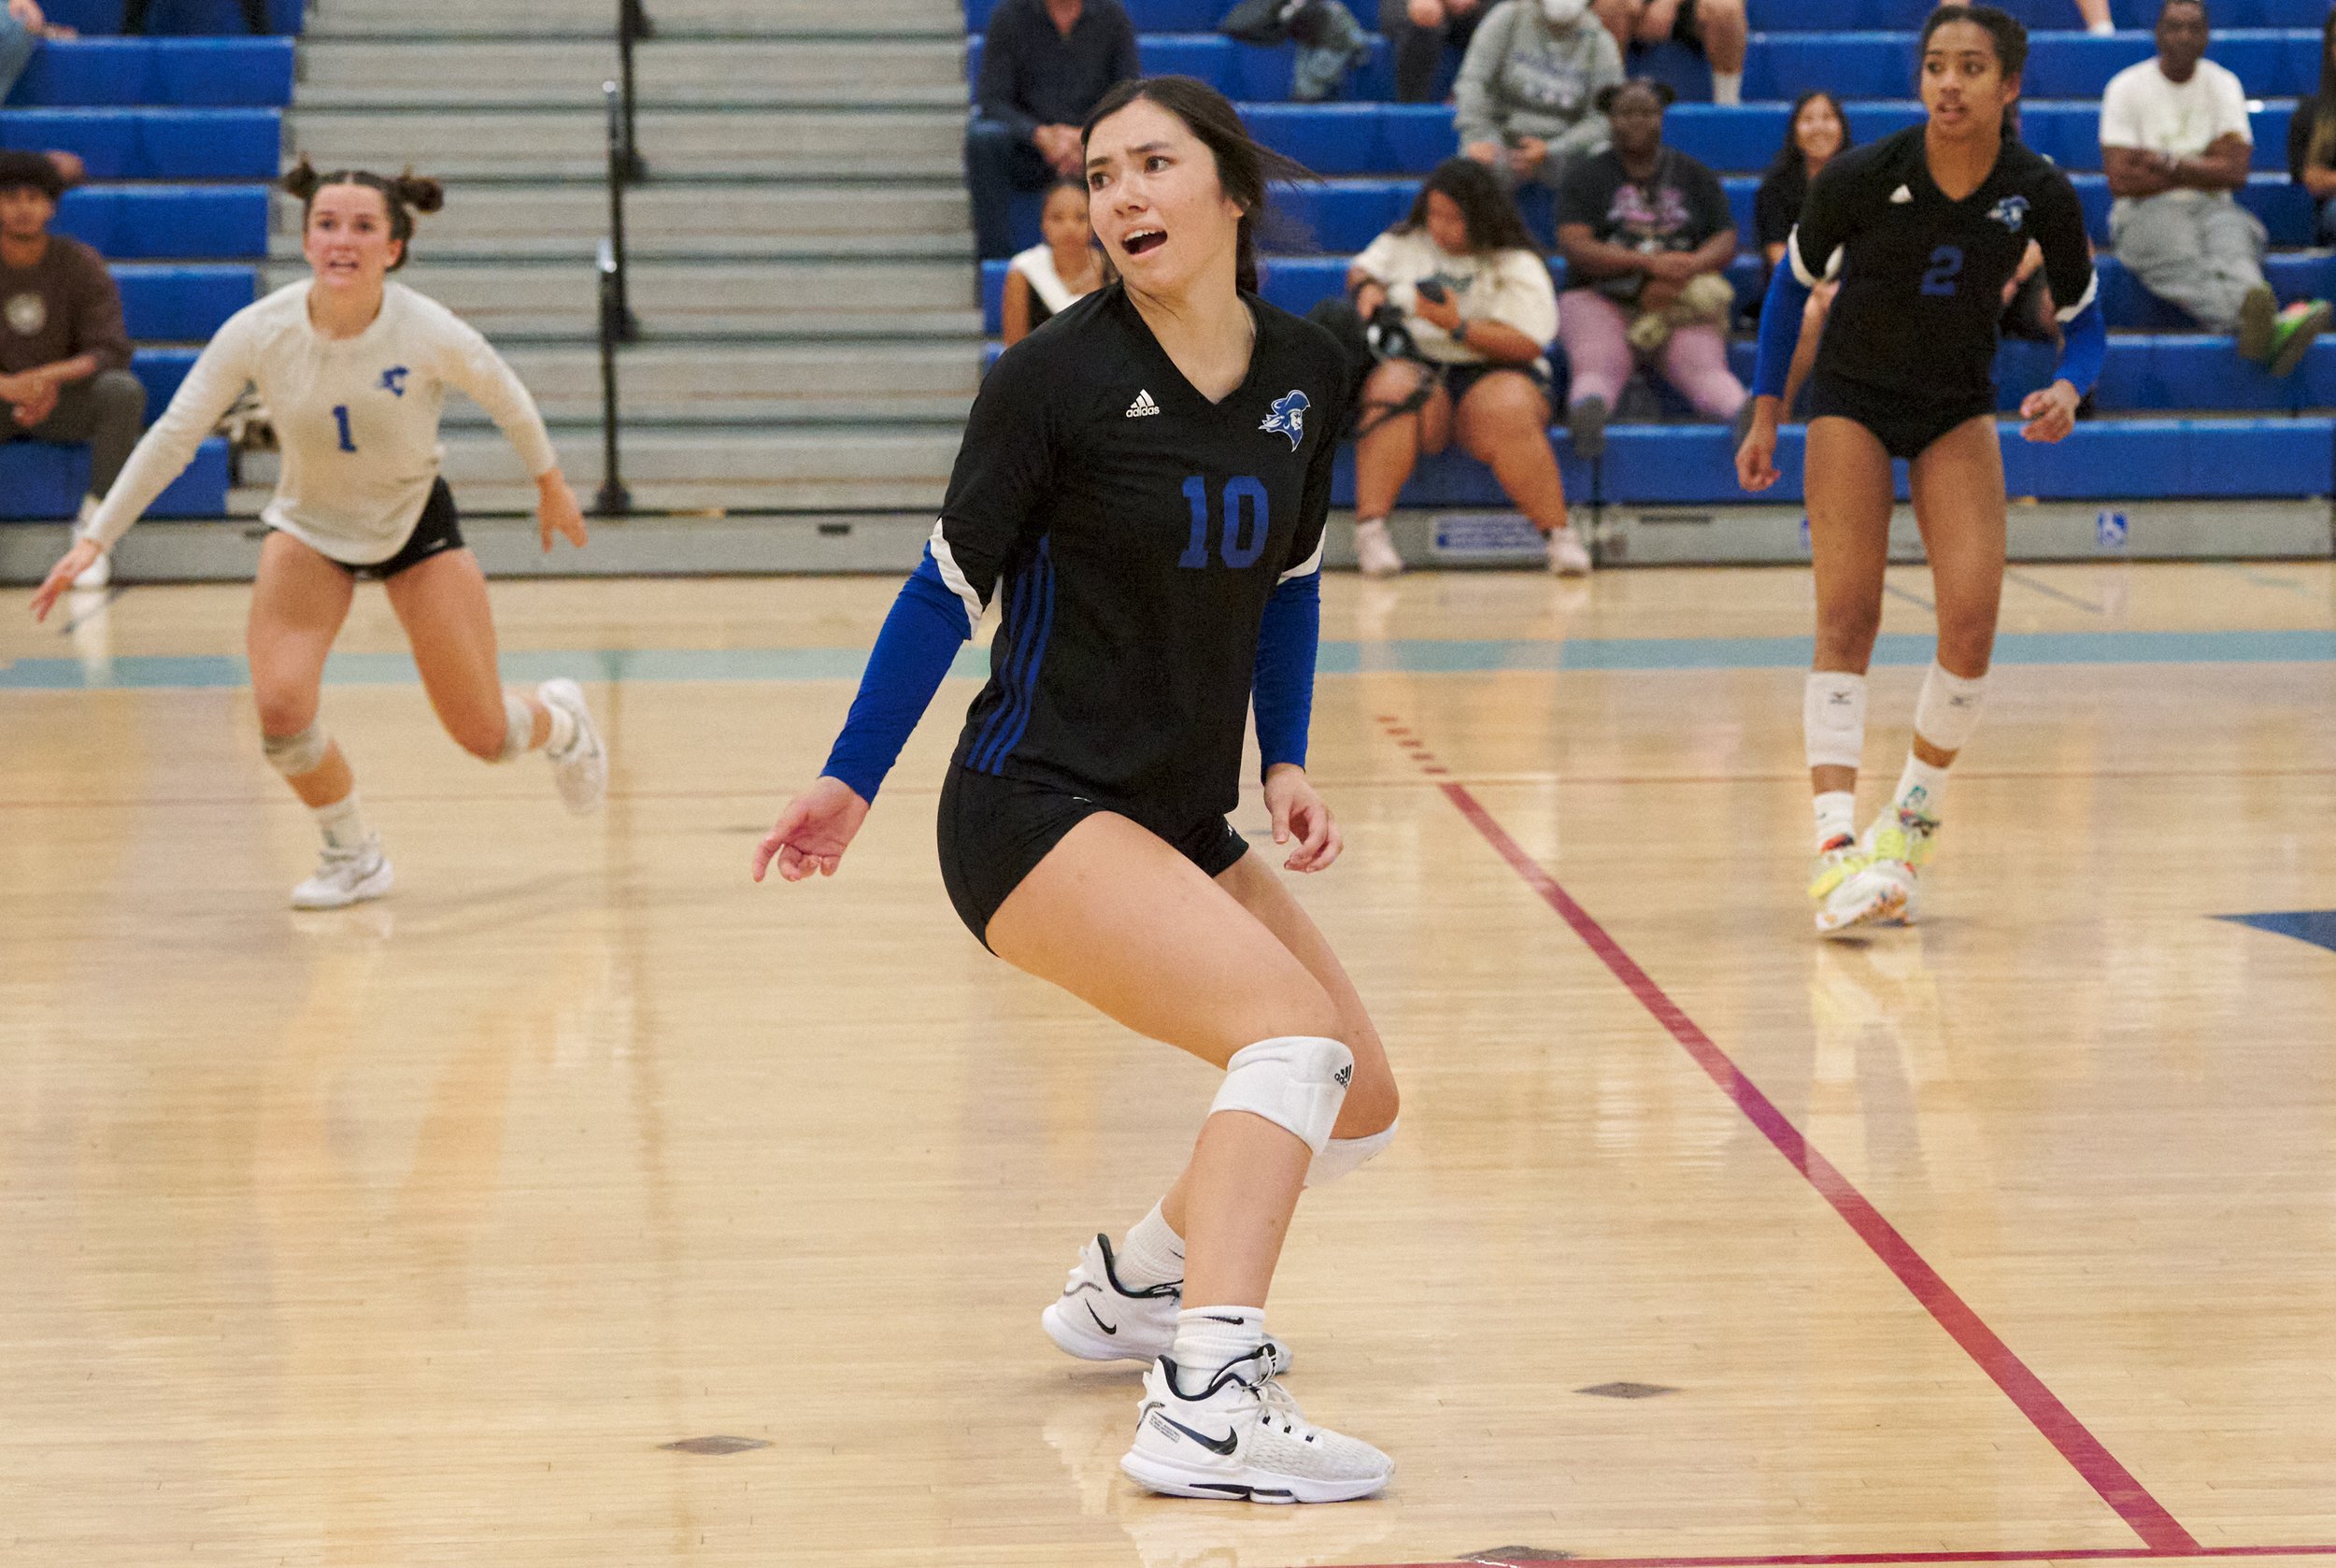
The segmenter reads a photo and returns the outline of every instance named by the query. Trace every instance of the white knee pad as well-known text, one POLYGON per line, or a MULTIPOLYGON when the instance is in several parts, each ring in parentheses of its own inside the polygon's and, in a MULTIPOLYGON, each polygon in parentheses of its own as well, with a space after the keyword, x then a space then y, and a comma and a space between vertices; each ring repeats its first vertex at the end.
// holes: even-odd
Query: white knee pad
POLYGON ((1309 1164, 1304 1185, 1308 1187, 1326 1186, 1349 1175, 1384 1151, 1394 1140, 1399 1119, 1380 1132, 1357 1138, 1330 1138, 1309 1164))
POLYGON ((525 754, 530 748, 534 726, 534 711, 525 699, 506 690, 502 695, 506 720, 506 732, 502 748, 494 762, 506 763, 525 754))
POLYGON ((1327 1037, 1288 1036, 1260 1041, 1233 1053, 1209 1112, 1241 1111, 1254 1114, 1292 1133, 1318 1157, 1328 1143, 1353 1074, 1353 1057, 1346 1045, 1327 1037))
POLYGON ((1868 686, 1865 677, 1840 672, 1811 672, 1804 689, 1804 737, 1806 760, 1809 767, 1833 766, 1856 769, 1860 766, 1864 737, 1868 686))
POLYGON ((281 775, 289 778, 306 776, 321 765, 332 743, 318 719, 298 734, 283 736, 263 734, 263 751, 270 764, 281 775))
POLYGON ((1968 678, 1953 675, 1934 661, 1925 679, 1917 706, 1915 726, 1916 735, 1944 752, 1959 752, 1967 744, 1977 724, 1982 707, 1987 677, 1968 678))

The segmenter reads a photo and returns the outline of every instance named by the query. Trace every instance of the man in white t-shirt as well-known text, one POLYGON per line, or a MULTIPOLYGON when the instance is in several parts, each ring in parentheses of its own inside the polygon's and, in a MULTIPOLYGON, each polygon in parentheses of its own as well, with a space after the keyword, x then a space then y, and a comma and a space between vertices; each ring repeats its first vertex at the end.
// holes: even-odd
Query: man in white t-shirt
POLYGON ((2281 314, 2260 266, 2268 237, 2264 225, 2232 197, 2247 179, 2253 146, 2244 90, 2234 74, 2204 57, 2211 35, 2204 0, 2165 0, 2156 25, 2157 56, 2117 73, 2104 93, 2100 125, 2105 173, 2115 198, 2110 225, 2117 258, 2144 286, 2216 332, 2236 334, 2239 354, 2283 375, 2294 370, 2329 314, 2325 302, 2309 302, 2281 314))

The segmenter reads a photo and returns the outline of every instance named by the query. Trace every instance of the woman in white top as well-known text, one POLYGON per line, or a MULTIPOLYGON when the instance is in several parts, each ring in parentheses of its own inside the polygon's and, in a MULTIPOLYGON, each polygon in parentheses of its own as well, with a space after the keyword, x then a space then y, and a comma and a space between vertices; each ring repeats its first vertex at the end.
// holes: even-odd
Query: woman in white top
POLYGON ((1093 292, 1106 281, 1104 261, 1090 227, 1088 192, 1082 181, 1061 181, 1048 191, 1042 212, 1042 242, 1015 255, 1008 264, 1002 305, 1003 339, 1009 348, 1081 296, 1093 292))
POLYGON ((1489 465, 1511 502, 1545 535, 1551 570, 1573 577, 1590 571, 1589 555, 1571 530, 1561 478, 1548 435, 1551 375, 1544 351, 1558 329, 1557 297, 1550 274, 1506 194, 1485 166, 1462 156, 1443 162, 1429 177, 1405 221, 1376 238, 1350 265, 1346 288, 1366 322, 1387 306, 1402 314, 1406 346, 1375 366, 1363 386, 1355 468, 1358 559, 1366 575, 1389 576, 1403 568, 1385 523, 1421 453, 1440 453, 1456 434, 1466 451, 1489 465))
POLYGON ((565 804, 579 813, 596 807, 606 786, 606 755, 577 686, 557 678, 526 694, 502 687, 484 575, 463 542, 439 465, 438 426, 447 387, 461 389, 485 408, 525 460, 537 483, 544 549, 556 531, 581 547, 586 527, 532 397, 483 337, 447 309, 386 278, 406 261, 415 211, 435 212, 444 198, 436 181, 342 171, 320 178, 305 159, 282 182, 304 205, 304 251, 314 274, 239 311, 222 326, 33 601, 41 619, 74 577, 101 558, 182 469, 248 384, 256 384, 272 418, 283 459, 249 607, 247 651, 266 757, 315 815, 324 842, 320 870, 292 891, 295 908, 330 908, 384 895, 392 885, 392 867, 361 817, 349 763, 318 720, 322 668, 362 577, 380 580, 406 632, 426 691, 443 725, 464 748, 491 763, 545 748, 565 804))

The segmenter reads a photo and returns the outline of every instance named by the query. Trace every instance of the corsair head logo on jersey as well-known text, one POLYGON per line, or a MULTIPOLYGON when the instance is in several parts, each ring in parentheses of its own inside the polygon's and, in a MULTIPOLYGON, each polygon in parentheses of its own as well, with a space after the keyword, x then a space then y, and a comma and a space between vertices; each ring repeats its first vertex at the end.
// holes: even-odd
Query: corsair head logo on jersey
POLYGON ((1303 438, 1303 417, 1311 402, 1303 391, 1294 389, 1273 403, 1269 415, 1259 427, 1263 432, 1287 435, 1294 451, 1302 443, 1303 438))
POLYGON ((402 364, 384 370, 381 378, 381 387, 401 399, 406 390, 405 382, 409 374, 409 369, 402 364))
POLYGON ((2021 233, 2030 205, 2028 199, 2021 195, 2010 195, 2000 200, 1987 215, 1991 220, 2001 222, 2013 234, 2021 233))

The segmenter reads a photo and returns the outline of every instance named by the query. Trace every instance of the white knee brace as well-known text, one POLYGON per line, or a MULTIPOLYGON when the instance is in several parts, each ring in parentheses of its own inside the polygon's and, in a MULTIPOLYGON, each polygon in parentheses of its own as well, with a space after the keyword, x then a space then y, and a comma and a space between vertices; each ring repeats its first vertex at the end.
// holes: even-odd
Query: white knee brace
POLYGON ((270 764, 281 775, 289 778, 306 776, 320 767, 327 755, 331 743, 319 720, 314 720, 306 729, 292 735, 280 736, 263 734, 263 751, 270 764))
POLYGON ((1209 1112, 1241 1111, 1254 1114, 1292 1133, 1318 1157, 1328 1143, 1353 1074, 1353 1055, 1344 1044, 1325 1037, 1288 1036, 1260 1041, 1233 1053, 1209 1112))
POLYGON ((507 763, 524 754, 530 749, 534 730, 534 710, 524 698, 509 691, 505 691, 503 700, 506 720, 506 731, 502 749, 494 761, 498 763, 507 763))
POLYGON ((1860 766, 1866 718, 1867 684, 1865 677, 1841 672, 1816 671, 1808 676, 1804 690, 1804 739, 1808 767, 1833 766, 1856 769, 1860 766))
POLYGON ((1351 1174, 1385 1150, 1392 1143, 1401 1119, 1377 1133, 1356 1138, 1330 1138, 1311 1162, 1303 1184, 1308 1187, 1326 1186, 1351 1174))
POLYGON ((1916 734, 1943 752, 1959 752, 1968 743, 1979 720, 1987 677, 1966 678, 1951 674, 1934 660, 1928 673, 1918 701, 1915 725, 1916 734))

